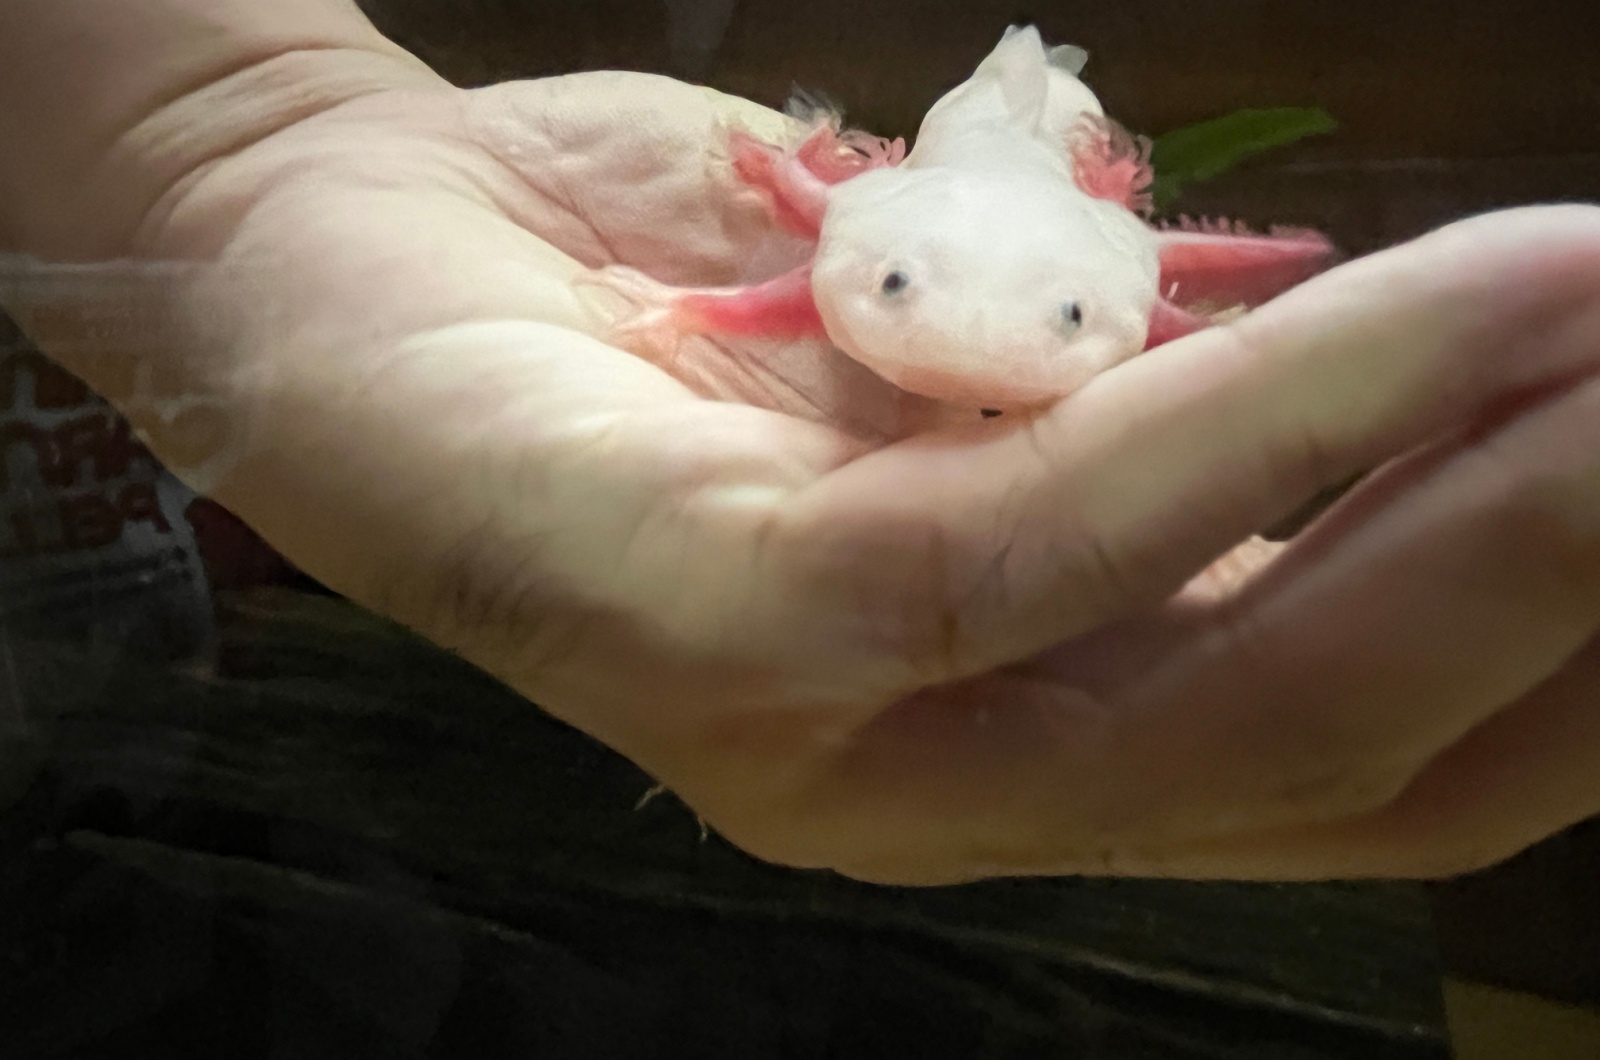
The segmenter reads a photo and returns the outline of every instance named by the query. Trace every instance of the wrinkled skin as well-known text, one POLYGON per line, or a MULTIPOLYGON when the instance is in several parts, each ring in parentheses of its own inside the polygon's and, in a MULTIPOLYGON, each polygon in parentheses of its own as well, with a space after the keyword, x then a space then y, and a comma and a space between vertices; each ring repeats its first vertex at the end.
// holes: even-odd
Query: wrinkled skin
MULTIPOLYGON (((163 348, 164 386, 201 391, 238 434, 216 494, 312 575, 449 646, 640 763, 726 835, 758 856, 883 881, 932 884, 1006 873, 1117 873, 1270 878, 1442 874, 1481 866, 1600 808, 1600 539, 1600 236, 1600 211, 1573 206, 1493 215, 1327 273, 1240 321, 1193 335, 1115 368, 1037 419, 1004 418, 891 441, 940 414, 818 346, 758 350, 688 342, 671 374, 603 344, 569 284, 578 266, 620 261, 675 283, 724 283, 775 238, 758 204, 730 194, 711 158, 720 116, 781 121, 740 101, 638 75, 598 74, 461 93, 399 58, 333 50, 273 58, 248 76, 305 81, 293 108, 244 82, 224 108, 202 93, 171 101, 139 128, 181 178, 143 217, 131 249, 156 257, 214 255, 225 267, 182 294, 179 331, 211 338, 163 348), (1253 544, 1193 582, 1212 560, 1325 485, 1400 457, 1285 552, 1253 544), (236 150, 204 165, 192 139, 159 135, 210 123, 232 130, 236 150), (1489 421, 1520 388, 1577 379, 1514 417, 1489 421)), ((150 415, 112 369, 88 357, 75 365, 144 421, 161 456, 194 468, 214 451, 150 415)), ((25 249, 83 256, 125 251, 80 231, 25 249)))

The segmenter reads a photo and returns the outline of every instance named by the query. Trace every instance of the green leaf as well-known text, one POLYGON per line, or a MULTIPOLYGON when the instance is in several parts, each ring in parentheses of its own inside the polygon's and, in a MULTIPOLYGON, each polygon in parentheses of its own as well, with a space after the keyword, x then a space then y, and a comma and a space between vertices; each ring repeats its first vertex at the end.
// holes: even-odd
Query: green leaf
POLYGON ((1331 132, 1339 126, 1330 114, 1319 108, 1273 108, 1243 110, 1212 120, 1174 130, 1155 139, 1151 155, 1156 174, 1152 190, 1158 209, 1171 202, 1185 184, 1214 177, 1253 155, 1315 135, 1331 132))

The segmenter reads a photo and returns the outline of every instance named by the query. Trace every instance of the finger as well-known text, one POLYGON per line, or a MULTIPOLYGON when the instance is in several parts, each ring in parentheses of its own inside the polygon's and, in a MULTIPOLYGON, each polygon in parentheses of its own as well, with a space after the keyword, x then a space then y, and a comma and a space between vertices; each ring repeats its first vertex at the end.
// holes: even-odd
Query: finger
POLYGON ((1331 822, 1274 829, 1131 856, 1121 861, 1121 869, 1193 877, 1298 880, 1338 878, 1442 878, 1486 868, 1600 811, 1600 643, 1591 643, 1570 663, 1519 702, 1483 723, 1434 759, 1399 795, 1382 807, 1331 822))
POLYGON ((918 885, 950 883, 1007 875, 1081 875, 1290 882, 1338 879, 1440 879, 1488 868, 1571 826, 1600 814, 1600 643, 1591 643, 1570 663, 1519 702, 1483 723, 1428 764, 1405 789, 1383 806, 1333 820, 1248 830, 1236 835, 1189 840, 1107 839, 1057 847, 1050 855, 1025 858, 994 843, 970 842, 959 860, 949 857, 950 849, 853 848, 859 859, 840 871, 871 881, 918 885))
POLYGON ((863 616, 863 623, 885 631, 872 649, 899 658, 898 689, 968 676, 1027 655, 1171 593, 1235 543, 1287 514, 1312 494, 1481 415, 1508 395, 1592 370, 1600 360, 1600 208, 1556 207, 1511 211, 1463 222, 1408 245, 1335 269, 1237 322, 1171 344, 1103 375, 1048 414, 1024 424, 991 421, 964 434, 919 437, 855 460, 792 499, 778 520, 771 552, 792 565, 782 574, 824 608, 863 616))
POLYGON ((1212 606, 1235 597, 1273 563, 1287 547, 1287 543, 1255 536, 1243 542, 1214 562, 1188 583, 1173 600, 1174 605, 1194 607, 1212 606))
POLYGON ((1144 818, 1176 832, 1224 831, 1347 814, 1388 801, 1443 749, 1558 670, 1600 626, 1600 381, 1590 381, 1527 412, 1489 437, 1422 460, 1412 470, 1370 483, 1293 545, 1213 623, 1156 669, 1119 692, 1118 758, 1138 764, 1151 780, 1128 789, 1121 804, 1129 822, 1144 818))

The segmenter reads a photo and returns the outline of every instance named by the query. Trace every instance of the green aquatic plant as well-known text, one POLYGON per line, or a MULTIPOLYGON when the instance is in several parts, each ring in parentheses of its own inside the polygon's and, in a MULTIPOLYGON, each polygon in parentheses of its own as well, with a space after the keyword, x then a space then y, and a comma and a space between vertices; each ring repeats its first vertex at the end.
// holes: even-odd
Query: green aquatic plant
POLYGON ((1156 175, 1151 189, 1157 210, 1170 205, 1187 184, 1209 179, 1228 171, 1249 157, 1314 136, 1334 131, 1339 126, 1330 114, 1319 108, 1287 107, 1283 108, 1247 109, 1171 131, 1153 139, 1151 160, 1156 175))

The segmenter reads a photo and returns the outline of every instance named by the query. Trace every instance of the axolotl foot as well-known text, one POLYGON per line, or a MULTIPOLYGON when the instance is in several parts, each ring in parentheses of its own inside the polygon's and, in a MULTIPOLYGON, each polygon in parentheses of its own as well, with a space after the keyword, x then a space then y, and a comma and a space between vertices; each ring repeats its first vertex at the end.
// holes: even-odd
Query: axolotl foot
POLYGON ((572 280, 579 296, 609 322, 602 339, 660 366, 668 366, 675 358, 682 338, 699 330, 693 315, 684 311, 688 289, 674 287, 656 280, 634 268, 612 265, 581 274, 572 280), (601 305, 594 295, 611 296, 612 305, 601 305))
POLYGON ((586 289, 616 296, 629 308, 616 315, 604 338, 616 345, 663 367, 672 363, 682 339, 689 336, 795 339, 826 335, 811 293, 809 264, 766 281, 744 286, 692 288, 670 286, 627 266, 607 266, 580 276, 573 281, 581 295, 586 289))

